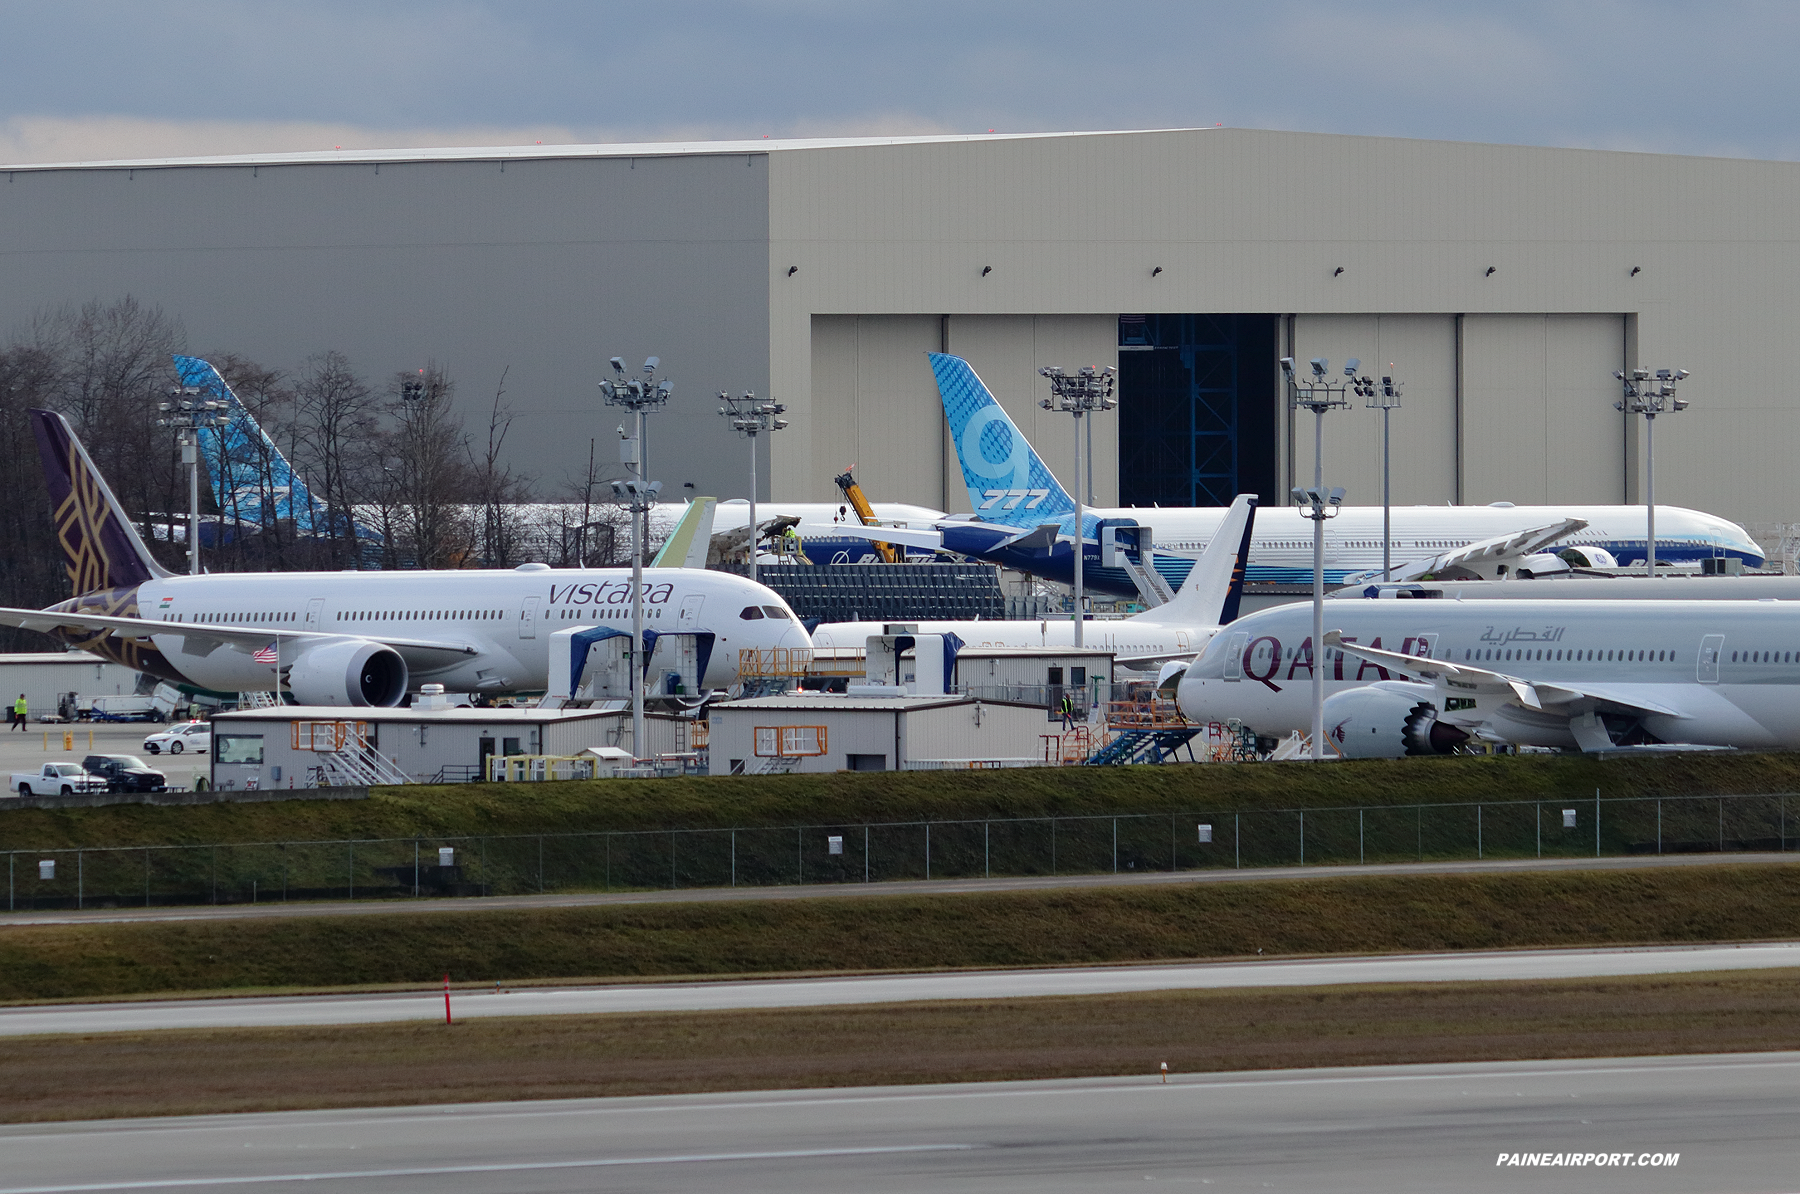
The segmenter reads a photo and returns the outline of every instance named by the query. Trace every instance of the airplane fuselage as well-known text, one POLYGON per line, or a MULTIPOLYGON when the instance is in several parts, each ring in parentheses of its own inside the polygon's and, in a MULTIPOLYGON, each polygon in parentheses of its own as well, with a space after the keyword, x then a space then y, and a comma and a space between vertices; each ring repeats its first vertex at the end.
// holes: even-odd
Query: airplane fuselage
MULTIPOLYGON (((1540 684, 1569 686, 1676 711, 1641 715, 1642 730, 1658 741, 1750 748, 1800 748, 1800 609, 1785 603, 1710 601, 1459 601, 1336 601, 1327 608, 1326 628, 1365 646, 1460 663, 1540 684)), ((1310 730, 1313 652, 1310 605, 1295 603, 1245 616, 1214 637, 1180 680, 1177 697, 1184 715, 1198 721, 1238 720, 1265 736, 1310 730)), ((1507 713, 1502 737, 1523 744, 1565 747, 1576 745, 1565 715, 1516 707, 1507 713)), ((1326 695, 1402 676, 1352 655, 1332 650, 1323 661, 1326 695)))
MULTIPOLYGON (((541 691, 547 686, 549 637, 555 630, 584 625, 610 626, 629 633, 633 624, 630 569, 555 570, 541 567, 516 570, 219 574, 152 579, 131 590, 85 595, 56 608, 178 624, 207 624, 265 631, 283 669, 320 642, 294 632, 340 636, 345 640, 401 644, 412 683, 439 682, 451 691, 541 691), (455 651, 408 650, 408 642, 462 648, 455 651)), ((733 574, 693 569, 652 568, 643 572, 644 628, 656 632, 709 632, 715 637, 703 687, 725 687, 735 679, 739 649, 809 646, 805 631, 784 601, 770 590, 733 574)), ((258 691, 278 688, 278 659, 249 650, 169 633, 152 635, 153 651, 109 636, 64 635, 65 639, 133 666, 218 691, 258 691)))

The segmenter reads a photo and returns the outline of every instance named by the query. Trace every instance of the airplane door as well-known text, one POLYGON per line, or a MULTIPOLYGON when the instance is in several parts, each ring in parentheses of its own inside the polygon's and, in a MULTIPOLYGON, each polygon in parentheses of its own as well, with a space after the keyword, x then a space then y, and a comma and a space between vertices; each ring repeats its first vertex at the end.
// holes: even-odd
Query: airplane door
POLYGON ((1698 657, 1697 674, 1698 682, 1705 684, 1716 684, 1720 682, 1720 670, 1719 666, 1725 635, 1705 635, 1702 641, 1698 657))
POLYGON ((1232 634, 1227 644, 1223 675, 1224 679, 1230 681, 1240 681, 1243 676, 1243 655, 1249 637, 1246 631, 1232 634))
POLYGON ((1175 635, 1176 647, 1177 652, 1183 654, 1187 654, 1191 652, 1192 648, 1189 634, 1185 631, 1177 631, 1175 635))
POLYGON ((678 631, 690 632, 698 629, 700 612, 704 601, 704 594, 694 594, 683 599, 678 612, 677 625, 678 631))
POLYGON ((531 596, 524 599, 521 611, 518 634, 519 639, 534 639, 536 635, 536 628, 538 609, 541 598, 537 596, 531 596))
POLYGON ((320 620, 326 599, 322 597, 316 597, 309 600, 304 613, 302 628, 309 631, 317 631, 321 629, 320 620))

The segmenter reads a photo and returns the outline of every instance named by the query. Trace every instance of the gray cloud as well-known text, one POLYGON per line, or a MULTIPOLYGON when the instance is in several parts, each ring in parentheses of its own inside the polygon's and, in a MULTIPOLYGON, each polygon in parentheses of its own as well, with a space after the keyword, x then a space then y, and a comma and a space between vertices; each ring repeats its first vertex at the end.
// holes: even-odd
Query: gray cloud
POLYGON ((0 73, 0 147, 33 161, 129 153, 137 142, 186 153, 482 141, 654 139, 673 137, 1226 125, 1789 158, 1800 152, 1789 122, 1797 85, 1787 57, 1800 27, 1800 7, 1778 3, 1309 3, 993 3, 674 0, 655 5, 542 0, 538 2, 234 3, 223 0, 0 2, 10 46, 0 73))

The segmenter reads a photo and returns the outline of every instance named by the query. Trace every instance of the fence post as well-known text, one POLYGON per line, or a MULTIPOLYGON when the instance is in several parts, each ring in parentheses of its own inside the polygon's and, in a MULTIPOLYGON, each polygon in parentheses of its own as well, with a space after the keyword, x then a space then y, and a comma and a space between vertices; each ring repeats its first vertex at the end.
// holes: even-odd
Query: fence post
POLYGON ((930 880, 930 821, 925 822, 925 879, 930 880))
POLYGON ((349 867, 348 876, 348 899, 354 900, 354 842, 350 842, 348 846, 349 867))
POLYGON ((990 831, 990 822, 984 820, 984 878, 991 878, 990 831))
POLYGON ((1241 847, 1240 814, 1234 812, 1234 867, 1241 870, 1241 847))
POLYGON ((151 890, 150 867, 151 858, 150 851, 147 847, 144 852, 145 867, 144 871, 145 883, 145 908, 151 907, 151 890))
POLYGON ((539 885, 540 895, 545 891, 544 878, 544 840, 543 835, 539 835, 538 838, 539 885))
POLYGON ((804 830, 797 827, 796 834, 797 858, 797 885, 803 885, 804 879, 804 830))
POLYGON ((15 905, 15 888, 14 875, 16 864, 16 852, 9 852, 9 912, 16 910, 15 905))
POLYGON ((211 849, 211 902, 216 905, 217 901, 217 848, 215 844, 211 849))
POLYGON ((1600 789, 1597 787, 1595 801, 1595 856, 1600 857, 1600 789))
POLYGON ((1482 811, 1482 806, 1478 801, 1477 808, 1477 831, 1478 861, 1484 858, 1482 811))
POLYGON ((1112 851, 1113 873, 1118 874, 1118 820, 1115 816, 1112 823, 1113 836, 1112 851))
POLYGON ((1422 811, 1423 805, 1415 805, 1416 817, 1416 828, 1417 840, 1418 860, 1422 862, 1423 855, 1422 848, 1422 811))
POLYGON ((1058 856, 1057 851, 1058 847, 1057 834, 1057 818, 1051 817, 1052 841, 1052 872, 1053 876, 1058 875, 1058 856))
POLYGON ((1721 796, 1717 802, 1718 806, 1717 819, 1718 823, 1717 830, 1719 852, 1723 853, 1723 833, 1722 816, 1723 800, 1721 796))
POLYGON ((78 887, 77 906, 78 910, 82 909, 84 901, 84 852, 78 848, 77 854, 78 870, 78 887))
POLYGON ((1657 851, 1660 856, 1663 852, 1663 837, 1662 820, 1663 802, 1660 797, 1657 802, 1657 851))
POLYGON ((1364 821, 1365 810, 1359 807, 1359 864, 1366 864, 1365 827, 1364 821))
POLYGON ((870 826, 865 823, 865 847, 864 851, 865 863, 865 885, 871 881, 870 872, 870 826))
POLYGON ((1542 855, 1541 810, 1541 800, 1535 804, 1536 822, 1536 849, 1537 857, 1541 859, 1542 855))
POLYGON ((735 828, 730 831, 730 886, 735 887, 736 879, 735 840, 736 833, 735 828))
POLYGON ((416 899, 420 893, 419 850, 420 844, 419 839, 415 837, 414 884, 413 894, 416 899))
POLYGON ((1304 809, 1299 810, 1299 862, 1301 866, 1305 866, 1305 842, 1304 819, 1304 809))

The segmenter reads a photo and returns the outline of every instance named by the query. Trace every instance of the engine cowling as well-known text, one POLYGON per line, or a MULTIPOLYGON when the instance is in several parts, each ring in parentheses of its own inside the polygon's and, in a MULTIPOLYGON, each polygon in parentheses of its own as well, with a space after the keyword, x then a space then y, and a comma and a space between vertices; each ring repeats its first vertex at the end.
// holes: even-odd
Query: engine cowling
POLYGON ((347 640, 314 646, 300 655, 291 666, 287 686, 301 705, 394 707, 400 704, 408 690, 409 674, 405 661, 393 648, 365 640, 347 640))
POLYGON ((1430 686, 1401 681, 1385 681, 1336 693, 1324 702, 1324 726, 1327 734, 1347 758, 1395 758, 1407 756, 1448 754, 1470 737, 1463 729, 1438 721, 1435 690, 1430 686))

